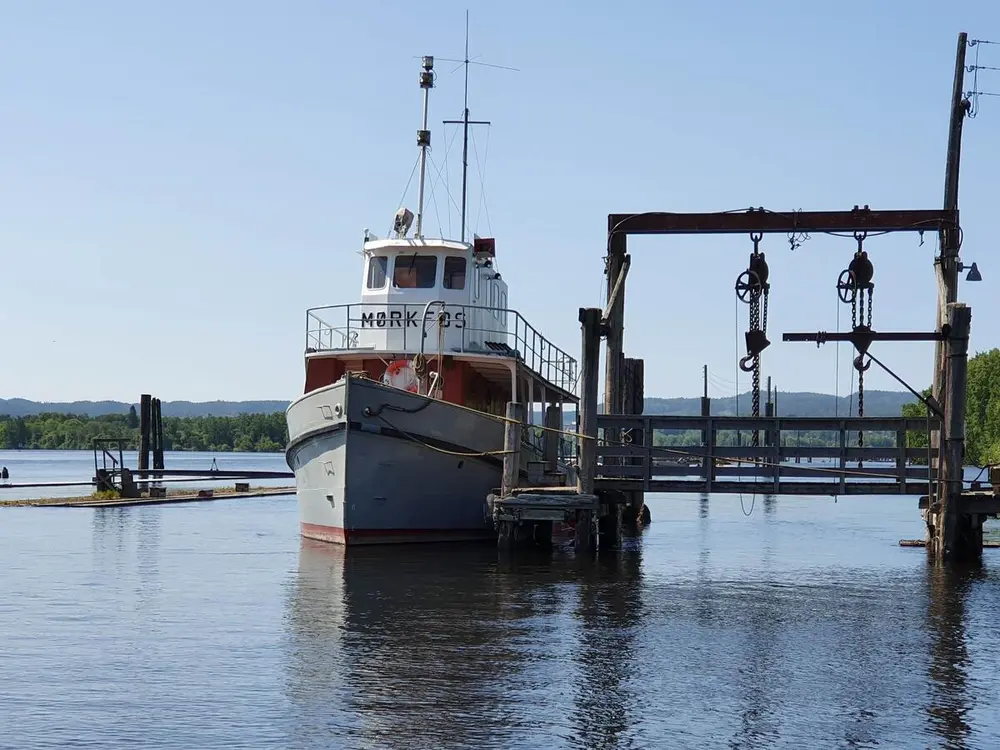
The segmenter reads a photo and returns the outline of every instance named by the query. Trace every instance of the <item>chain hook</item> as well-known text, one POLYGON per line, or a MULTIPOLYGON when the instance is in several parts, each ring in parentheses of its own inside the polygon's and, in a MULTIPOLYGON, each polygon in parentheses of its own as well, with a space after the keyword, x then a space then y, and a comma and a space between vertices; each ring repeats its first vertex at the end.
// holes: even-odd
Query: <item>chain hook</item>
POLYGON ((763 236, 762 232, 750 232, 750 238, 752 241, 754 246, 753 251, 754 255, 759 253, 759 244, 763 236))
POLYGON ((860 255, 863 251, 863 245, 864 241, 867 237, 867 231, 854 231, 854 237, 859 245, 855 254, 860 255))

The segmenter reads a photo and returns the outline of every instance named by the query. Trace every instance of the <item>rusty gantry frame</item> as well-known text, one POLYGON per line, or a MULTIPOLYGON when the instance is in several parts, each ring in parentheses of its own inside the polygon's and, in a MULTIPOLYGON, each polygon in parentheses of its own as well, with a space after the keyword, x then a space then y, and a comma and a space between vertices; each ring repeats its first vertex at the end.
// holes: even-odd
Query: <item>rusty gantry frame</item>
MULTIPOLYGON (((783 335, 784 341, 850 341, 859 352, 854 364, 861 375, 873 361, 899 379, 867 350, 874 341, 936 341, 932 398, 925 400, 908 386, 928 406, 930 431, 928 451, 926 514, 928 552, 937 560, 979 557, 982 550, 982 524, 985 517, 1000 512, 1000 494, 994 486, 992 498, 983 499, 964 492, 963 475, 966 369, 972 309, 957 301, 961 238, 958 207, 958 191, 962 125, 972 106, 963 89, 968 36, 963 31, 958 37, 950 112, 943 209, 876 211, 867 207, 835 212, 773 212, 761 208, 721 213, 687 213, 651 212, 609 215, 606 266, 608 300, 602 323, 606 333, 605 444, 614 444, 625 421, 621 415, 636 413, 625 394, 623 342, 625 280, 631 260, 626 248, 629 234, 749 234, 755 243, 750 265, 737 282, 736 291, 742 300, 751 304, 750 327, 747 337, 748 356, 740 363, 743 370, 754 372, 754 386, 759 389, 759 355, 766 346, 767 265, 756 247, 763 234, 855 233, 859 251, 837 286, 842 301, 854 304, 866 293, 869 305, 866 323, 864 306, 849 333, 792 333, 783 335), (934 261, 938 287, 936 331, 928 332, 876 332, 871 325, 871 266, 861 246, 865 238, 872 234, 937 231, 941 251, 934 261)), ((640 440, 647 442, 643 483, 625 497, 636 513, 642 508, 642 489, 651 489, 652 457, 650 418, 646 416, 640 440)), ((705 453, 706 492, 712 488, 714 458, 705 453)), ((759 430, 764 420, 754 419, 750 430, 759 430)), ((774 486, 779 487, 779 468, 773 468, 774 486)), ((702 414, 706 427, 711 425, 709 414, 702 414)), ((770 429, 781 429, 776 418, 770 429)), ((898 453, 905 462, 906 446, 898 453)), ((759 450, 755 438, 751 450, 759 450)), ((904 474, 902 490, 907 491, 904 474)))
MULTIPOLYGON (((867 235, 904 232, 936 232, 945 236, 959 233, 959 215, 957 209, 879 211, 855 206, 852 210, 831 212, 775 212, 759 208, 736 212, 690 214, 659 212, 608 215, 608 254, 606 260, 608 304, 605 314, 606 328, 605 418, 606 424, 605 437, 608 442, 616 441, 612 432, 624 424, 611 415, 623 414, 622 342, 624 329, 624 281, 631 262, 627 249, 628 235, 746 234, 758 240, 764 234, 854 233, 860 239, 867 235)), ((847 333, 788 333, 783 336, 784 341, 851 341, 860 357, 871 356, 868 347, 876 341, 938 341, 945 347, 948 362, 958 356, 964 364, 971 311, 964 305, 950 302, 939 330, 931 332, 879 332, 863 322, 847 333)), ((945 526, 940 517, 949 506, 957 513, 961 499, 961 451, 956 465, 952 465, 952 450, 943 452, 938 477, 938 503, 930 502, 938 511, 928 512, 929 550, 944 549, 942 538, 945 526)), ((963 365, 960 370, 946 375, 950 392, 942 399, 931 399, 928 403, 943 431, 944 445, 963 440, 964 399, 955 392, 965 389, 965 374, 963 365)), ((748 428, 758 430, 760 421, 748 418, 748 428)), ((928 493, 933 495, 933 483, 928 481, 928 493)), ((629 501, 636 504, 635 494, 629 501)))

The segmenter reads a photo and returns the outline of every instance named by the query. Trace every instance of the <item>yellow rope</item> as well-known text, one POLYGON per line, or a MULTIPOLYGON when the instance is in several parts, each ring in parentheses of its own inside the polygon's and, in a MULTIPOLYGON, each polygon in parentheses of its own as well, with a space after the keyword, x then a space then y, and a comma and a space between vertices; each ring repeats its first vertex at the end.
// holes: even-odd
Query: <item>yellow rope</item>
POLYGON ((379 414, 378 419, 384 422, 387 426, 396 431, 408 439, 424 447, 443 454, 457 457, 470 458, 512 454, 518 452, 513 450, 492 450, 477 452, 464 452, 452 451, 432 445, 418 438, 395 426, 379 414))
MULTIPOLYGON (((515 423, 531 428, 585 440, 597 439, 582 433, 537 425, 528 425, 522 422, 467 406, 453 405, 503 423, 515 423)), ((780 467, 782 463, 765 460, 747 461, 711 454, 709 455, 659 446, 648 446, 650 450, 654 449, 666 453, 700 459, 735 461, 739 464, 744 463, 765 467, 780 467)), ((879 478, 898 480, 907 479, 896 474, 863 472, 849 469, 804 466, 799 465, 799 470, 821 474, 833 474, 837 476, 879 478)), ((491 455, 503 455, 513 452, 503 450, 472 453, 463 453, 450 451, 427 444, 395 427, 379 416, 387 425, 414 441, 440 453, 462 457, 483 457, 491 455)), ((606 439, 601 442, 607 446, 616 446, 635 445, 622 441, 610 442, 606 439)), ((641 448, 646 446, 635 446, 641 448)))

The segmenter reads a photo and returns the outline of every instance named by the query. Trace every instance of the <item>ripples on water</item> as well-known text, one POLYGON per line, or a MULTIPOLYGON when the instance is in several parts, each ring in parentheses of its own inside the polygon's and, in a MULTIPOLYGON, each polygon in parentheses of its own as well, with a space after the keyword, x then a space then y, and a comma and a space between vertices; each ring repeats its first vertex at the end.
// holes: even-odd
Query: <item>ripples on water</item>
POLYGON ((997 619, 1000 614, 1000 551, 988 551, 983 571, 952 575, 926 566, 923 551, 898 548, 897 540, 922 533, 913 498, 759 500, 751 518, 742 516, 737 498, 650 498, 655 523, 623 553, 589 563, 561 554, 504 560, 491 548, 344 549, 298 539, 294 498, 105 510, 6 509, 0 512, 0 747, 209 748, 679 747, 684 748, 997 747, 1000 730, 997 619))

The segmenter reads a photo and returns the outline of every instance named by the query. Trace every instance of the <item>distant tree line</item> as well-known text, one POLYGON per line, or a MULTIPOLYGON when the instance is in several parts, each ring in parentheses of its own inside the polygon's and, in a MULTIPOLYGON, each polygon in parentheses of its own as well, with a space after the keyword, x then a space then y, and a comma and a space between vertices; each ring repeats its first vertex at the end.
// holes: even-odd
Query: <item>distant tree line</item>
MULTIPOLYGON (((71 414, 51 413, 23 416, 0 416, 0 449, 59 449, 74 450, 91 449, 94 438, 124 438, 128 449, 138 450, 140 440, 137 417, 133 408, 126 414, 111 414, 92 417, 71 414)), ((266 414, 242 414, 237 416, 163 417, 165 450, 227 452, 280 452, 287 443, 287 430, 284 412, 266 414)))
MULTIPOLYGON (((840 434, 836 431, 783 431, 781 437, 781 445, 791 447, 838 447, 840 443, 840 434)), ((655 446, 669 447, 674 446, 698 446, 701 441, 701 432, 696 430, 654 430, 653 441, 655 446)), ((739 434, 734 430, 720 430, 716 435, 716 446, 732 447, 740 445, 750 446, 752 431, 746 430, 739 434)), ((895 447, 895 433, 880 431, 865 432, 864 438, 866 447, 895 447)), ((760 440, 763 445, 764 433, 763 429, 760 433, 760 440)))

